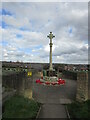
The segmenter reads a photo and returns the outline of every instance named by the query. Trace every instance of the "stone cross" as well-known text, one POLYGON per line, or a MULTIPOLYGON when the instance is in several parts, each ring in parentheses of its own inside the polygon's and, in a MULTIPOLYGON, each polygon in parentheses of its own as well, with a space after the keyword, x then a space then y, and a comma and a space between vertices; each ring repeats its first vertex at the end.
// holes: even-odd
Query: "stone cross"
POLYGON ((56 37, 52 34, 52 32, 50 32, 50 34, 46 37, 49 37, 50 41, 50 45, 49 43, 50 47, 50 68, 48 69, 53 70, 52 63, 52 47, 53 43, 52 42, 52 38, 56 37))

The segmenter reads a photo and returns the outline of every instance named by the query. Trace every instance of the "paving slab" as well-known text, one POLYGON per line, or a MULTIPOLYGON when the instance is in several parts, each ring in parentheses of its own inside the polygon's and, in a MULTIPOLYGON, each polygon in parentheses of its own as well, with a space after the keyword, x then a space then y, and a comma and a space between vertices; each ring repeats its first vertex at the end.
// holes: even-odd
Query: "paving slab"
POLYGON ((68 99, 60 99, 60 104, 71 104, 72 102, 72 100, 68 99))
POLYGON ((40 99, 40 103, 42 100, 43 104, 45 101, 46 103, 50 101, 50 98, 52 103, 52 99, 59 103, 60 103, 60 99, 69 99, 74 100, 76 97, 76 81, 74 80, 67 80, 66 84, 63 86, 44 86, 40 84, 36 84, 34 81, 33 92, 33 97, 37 100, 39 101, 40 99))
POLYGON ((37 84, 36 85, 35 80, 34 78, 33 85, 33 98, 37 101, 43 104, 41 107, 41 112, 40 110, 39 118, 65 118, 65 120, 68 119, 67 116, 66 107, 65 109, 65 104, 68 104, 72 102, 72 99, 73 101, 76 97, 76 81, 74 80, 68 80, 67 78, 66 83, 66 84, 62 86, 49 86, 37 84))
POLYGON ((64 105, 57 104, 59 105, 53 104, 46 104, 42 105, 40 113, 38 118, 67 118, 67 115, 66 110, 64 105))

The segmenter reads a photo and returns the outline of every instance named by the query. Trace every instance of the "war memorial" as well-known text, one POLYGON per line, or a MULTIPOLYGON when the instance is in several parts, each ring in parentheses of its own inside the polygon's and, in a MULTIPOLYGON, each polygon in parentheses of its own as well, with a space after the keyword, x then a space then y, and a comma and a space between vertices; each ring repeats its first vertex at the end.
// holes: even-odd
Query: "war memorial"
MULTIPOLYGON (((78 118, 78 116, 83 117, 81 116, 87 117, 87 111, 84 110, 86 110, 83 105, 84 103, 87 105, 89 99, 90 101, 90 85, 89 74, 89 69, 85 71, 80 70, 76 71, 66 70, 66 65, 57 64, 53 64, 52 61, 52 54, 53 56, 52 49, 53 44, 51 40, 55 37, 51 31, 50 34, 47 36, 50 40, 50 49, 49 64, 33 63, 22 63, 16 62, 18 63, 7 62, 3 62, 2 67, 2 87, 3 85, 2 94, 2 105, 3 109, 2 110, 3 114, 3 118, 7 117, 7 116, 15 118, 17 115, 20 119, 20 116, 24 118, 63 118, 70 119, 69 112, 76 112, 74 109, 76 110, 77 109, 77 113, 74 117, 78 118), (13 105, 12 106, 10 104, 9 109, 6 108, 9 103, 13 105), (82 116, 78 115, 80 110, 82 111, 80 114, 82 116), (72 105, 71 106, 69 111, 68 105, 72 105), (17 112, 13 108, 18 109, 17 112), (7 101, 11 99, 10 103, 7 101), (72 109, 73 104, 75 108, 72 109), (83 111, 86 112, 84 116, 83 111), (11 106, 11 112, 10 110, 10 105, 11 106), (22 103, 22 98, 23 100, 23 104, 22 103), (21 104, 21 108, 19 107, 21 104), (82 108, 81 106, 83 106, 83 110, 82 108), (25 105, 22 105, 24 104, 25 101, 25 105), (77 102, 78 103, 73 103, 75 102, 77 102), (16 104, 15 102, 16 99, 16 104), (13 114, 8 114, 11 113, 13 114)), ((73 65, 68 65, 68 68, 72 67, 73 69, 73 65)), ((79 67, 76 68, 80 68, 80 65, 79 67)))
POLYGON ((36 84, 37 83, 48 85, 64 85, 65 84, 65 80, 63 80, 60 78, 58 78, 58 72, 57 74, 54 68, 53 70, 52 61, 52 45, 53 47, 52 39, 55 37, 52 33, 51 31, 50 34, 47 36, 50 40, 50 44, 49 42, 50 48, 50 56, 49 61, 50 59, 49 65, 49 69, 45 70, 43 70, 43 78, 42 76, 40 80, 36 80, 36 84))

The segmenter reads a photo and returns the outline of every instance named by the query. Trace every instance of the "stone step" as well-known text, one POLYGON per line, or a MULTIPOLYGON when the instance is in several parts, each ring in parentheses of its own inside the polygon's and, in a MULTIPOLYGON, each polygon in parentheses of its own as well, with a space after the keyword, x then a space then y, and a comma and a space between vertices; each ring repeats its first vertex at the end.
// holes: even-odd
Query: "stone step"
POLYGON ((72 102, 72 100, 71 99, 63 98, 58 99, 52 98, 46 98, 48 99, 44 98, 43 99, 41 98, 38 99, 37 97, 37 101, 43 104, 47 103, 48 104, 62 104, 60 105, 71 104, 72 102))
POLYGON ((59 100, 60 104, 71 104, 72 102, 72 100, 63 98, 59 100))

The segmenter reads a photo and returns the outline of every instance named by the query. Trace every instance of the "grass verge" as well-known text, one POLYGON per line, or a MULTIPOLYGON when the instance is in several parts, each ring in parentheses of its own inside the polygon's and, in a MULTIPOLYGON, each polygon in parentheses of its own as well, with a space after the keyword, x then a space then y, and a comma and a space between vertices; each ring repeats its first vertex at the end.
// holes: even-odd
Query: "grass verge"
POLYGON ((40 103, 38 103, 35 101, 31 99, 25 98, 22 96, 14 95, 16 96, 11 97, 9 100, 5 102, 5 113, 4 111, 2 118, 3 116, 3 120, 6 118, 35 118, 39 109, 40 105, 40 103))
POLYGON ((78 102, 74 102, 72 103, 67 105, 68 110, 71 118, 82 118, 80 119, 85 120, 85 118, 89 119, 90 120, 90 100, 80 103, 78 102))

